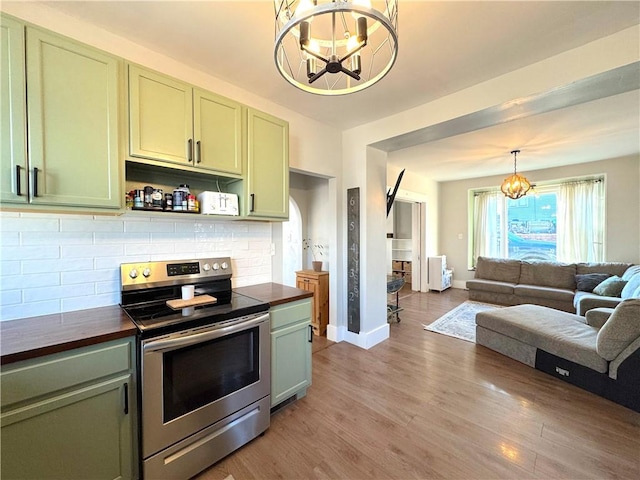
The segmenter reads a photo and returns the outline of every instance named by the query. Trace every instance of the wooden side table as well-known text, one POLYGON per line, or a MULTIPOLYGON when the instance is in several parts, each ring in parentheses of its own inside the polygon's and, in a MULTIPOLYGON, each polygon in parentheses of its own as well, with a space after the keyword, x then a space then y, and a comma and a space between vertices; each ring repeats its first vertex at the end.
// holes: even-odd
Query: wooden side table
POLYGON ((304 270, 296 272, 296 284, 297 288, 313 292, 312 325, 313 331, 315 335, 320 336, 325 335, 329 317, 329 272, 322 271, 318 272, 311 270, 304 270))

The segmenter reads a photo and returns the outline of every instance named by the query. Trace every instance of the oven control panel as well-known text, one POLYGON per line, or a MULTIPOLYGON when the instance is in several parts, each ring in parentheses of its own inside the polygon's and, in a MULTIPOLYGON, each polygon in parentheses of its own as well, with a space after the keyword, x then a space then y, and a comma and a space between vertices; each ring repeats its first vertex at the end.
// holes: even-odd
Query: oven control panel
POLYGON ((200 280, 231 277, 231 261, 229 257, 219 257, 193 260, 143 262, 120 264, 122 291, 134 288, 149 288, 154 286, 191 283, 200 280))

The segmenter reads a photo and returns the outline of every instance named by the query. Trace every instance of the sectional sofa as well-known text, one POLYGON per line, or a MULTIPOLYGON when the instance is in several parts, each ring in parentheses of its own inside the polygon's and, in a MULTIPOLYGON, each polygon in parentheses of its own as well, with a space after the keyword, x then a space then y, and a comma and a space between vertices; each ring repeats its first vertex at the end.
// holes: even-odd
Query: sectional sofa
POLYGON ((528 262, 519 260, 490 258, 480 256, 477 262, 474 279, 466 282, 470 300, 505 305, 536 304, 572 313, 577 313, 584 316, 587 310, 598 307, 614 307, 624 299, 631 298, 640 298, 640 265, 614 262, 566 264, 551 262, 528 262), (589 279, 596 278, 597 274, 603 278, 610 276, 618 276, 626 284, 618 296, 592 294, 591 290, 583 291, 578 289, 583 284, 588 284, 589 279))
POLYGON ((496 351, 573 384, 640 412, 640 266, 620 263, 580 264, 538 263, 480 257, 476 271, 476 278, 467 282, 470 300, 509 305, 509 307, 481 312, 476 315, 476 343, 496 351), (615 290, 615 295, 607 295, 610 289, 615 290))

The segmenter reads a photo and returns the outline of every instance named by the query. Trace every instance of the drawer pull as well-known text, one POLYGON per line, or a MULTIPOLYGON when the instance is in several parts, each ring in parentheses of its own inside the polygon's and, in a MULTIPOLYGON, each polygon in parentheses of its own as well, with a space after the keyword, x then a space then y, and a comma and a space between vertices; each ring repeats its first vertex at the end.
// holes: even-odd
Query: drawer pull
POLYGON ((124 383, 124 414, 128 416, 129 410, 129 398, 128 387, 128 383, 124 383))
POLYGON ((255 195, 253 192, 251 195, 250 193, 251 204, 250 208, 250 212, 254 212, 255 195))
POLYGON ((311 325, 309 325, 309 338, 308 342, 311 343, 313 343, 313 326, 311 325))
POLYGON ((17 196, 22 196, 21 189, 21 167, 20 165, 16 165, 16 192, 17 196))
POLYGON ((33 197, 37 197, 38 195, 38 177, 39 169, 36 167, 34 167, 33 172, 34 172, 33 177, 33 197))

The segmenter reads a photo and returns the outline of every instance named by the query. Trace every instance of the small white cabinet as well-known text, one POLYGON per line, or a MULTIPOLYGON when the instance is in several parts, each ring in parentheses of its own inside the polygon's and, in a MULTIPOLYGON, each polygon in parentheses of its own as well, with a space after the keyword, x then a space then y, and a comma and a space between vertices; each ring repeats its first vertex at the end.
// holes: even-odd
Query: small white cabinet
POLYGON ((428 257, 429 290, 443 291, 451 287, 452 281, 452 270, 447 268, 447 264, 446 255, 440 255, 442 256, 428 257))

